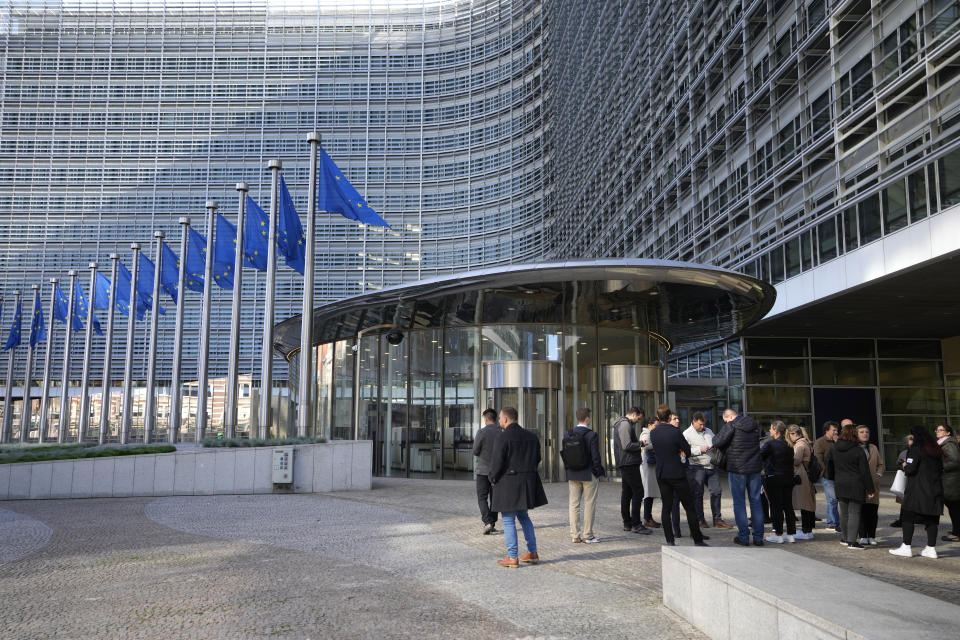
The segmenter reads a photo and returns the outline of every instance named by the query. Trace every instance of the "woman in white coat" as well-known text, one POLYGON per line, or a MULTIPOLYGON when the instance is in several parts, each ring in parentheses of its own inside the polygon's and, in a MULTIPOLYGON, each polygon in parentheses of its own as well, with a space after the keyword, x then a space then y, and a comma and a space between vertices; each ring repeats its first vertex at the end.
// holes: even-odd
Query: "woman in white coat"
POLYGON ((639 436, 639 440, 644 444, 643 462, 640 466, 641 477, 644 488, 644 522, 644 526, 658 529, 661 525, 652 518, 653 499, 661 497, 655 471, 655 454, 650 439, 650 432, 658 421, 655 417, 646 418, 646 423, 639 436))

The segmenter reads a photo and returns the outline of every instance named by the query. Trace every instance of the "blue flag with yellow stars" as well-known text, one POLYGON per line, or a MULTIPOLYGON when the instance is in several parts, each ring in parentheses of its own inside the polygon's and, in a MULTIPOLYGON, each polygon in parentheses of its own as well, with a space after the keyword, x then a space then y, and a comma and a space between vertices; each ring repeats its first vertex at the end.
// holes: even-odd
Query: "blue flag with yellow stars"
POLYGON ((15 347, 19 346, 21 342, 20 338, 21 332, 21 302, 18 301, 12 325, 5 345, 4 350, 8 350, 15 347))
MULTIPOLYGON (((87 299, 84 293, 78 279, 75 283, 75 299, 74 318, 75 322, 79 319, 86 318, 89 309, 87 299)), ((97 335, 103 335, 100 325, 95 315, 92 319, 93 328, 97 335)))
POLYGON ((189 236, 186 263, 186 277, 185 284, 186 288, 199 292, 203 292, 204 286, 204 279, 206 252, 207 241, 205 237, 191 227, 189 230, 189 236))
POLYGON ((161 276, 161 287, 171 298, 177 304, 177 292, 179 281, 179 275, 180 261, 174 252, 165 242, 161 241, 162 245, 161 276))
POLYGON ((233 276, 235 255, 237 228, 223 216, 218 213, 216 223, 216 232, 214 244, 214 258, 213 273, 215 282, 223 289, 233 289, 233 276))
POLYGON ((109 309, 109 299, 111 287, 110 279, 101 272, 97 272, 96 282, 93 294, 93 303, 95 309, 109 309))
POLYGON ((277 225, 277 245, 281 254, 285 256, 287 265, 301 274, 304 274, 305 262, 305 235, 299 216, 294 207, 294 203, 281 173, 279 187, 280 192, 277 225))
POLYGON ((43 342, 47 339, 45 328, 41 302, 39 296, 36 296, 36 300, 31 323, 30 347, 35 347, 39 342, 43 342))
MULTIPOLYGON (((121 262, 118 262, 118 273, 115 298, 116 300, 116 309, 126 316, 129 316, 129 304, 131 292, 131 287, 132 275, 128 268, 121 262)), ((136 299, 136 318, 141 320, 144 316, 147 308, 141 296, 138 295, 136 299)))
POLYGON ((246 201, 247 207, 246 211, 244 235, 244 265, 263 271, 267 271, 268 246, 269 218, 260 206, 248 195, 246 201))
POLYGON ((390 228, 389 224, 374 211, 351 184, 322 147, 319 149, 320 159, 318 174, 317 197, 317 211, 322 211, 339 213, 345 217, 362 223, 390 228))
MULTIPOLYGON (((137 288, 139 297, 142 299, 147 309, 153 309, 153 286, 155 274, 155 268, 154 264, 142 251, 139 255, 139 268, 137 288)), ((158 312, 165 315, 165 309, 158 304, 158 312)))
POLYGON ((75 309, 71 311, 69 308, 69 298, 58 285, 55 285, 55 292, 54 318, 68 325, 68 317, 72 318, 71 327, 72 331, 79 331, 83 329, 83 323, 77 315, 75 309))

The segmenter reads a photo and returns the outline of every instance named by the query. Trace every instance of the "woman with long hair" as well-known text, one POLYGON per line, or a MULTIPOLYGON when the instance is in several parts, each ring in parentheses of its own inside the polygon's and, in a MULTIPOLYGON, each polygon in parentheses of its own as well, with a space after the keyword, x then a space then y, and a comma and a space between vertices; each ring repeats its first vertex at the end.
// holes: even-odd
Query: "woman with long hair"
POLYGON ((884 466, 878 448, 870 442, 870 428, 865 425, 858 425, 857 430, 858 444, 866 457, 873 482, 873 497, 867 499, 862 508, 859 533, 861 545, 877 545, 876 532, 878 521, 879 497, 879 481, 883 474, 884 466))
POLYGON ((951 531, 940 539, 944 541, 953 542, 960 541, 960 445, 954 435, 954 430, 948 425, 944 424, 937 426, 935 436, 943 454, 943 472, 942 481, 945 505, 949 513, 951 521, 951 531))
POLYGON ((638 438, 643 445, 643 462, 640 466, 641 479, 644 489, 643 511, 644 525, 649 528, 658 528, 662 525, 653 519, 653 506, 654 498, 660 498, 660 493, 655 474, 655 455, 650 439, 650 433, 657 423, 656 417, 652 416, 646 419, 645 424, 638 438))
POLYGON ((873 480, 870 476, 868 462, 858 445, 857 428, 850 423, 842 428, 838 441, 830 450, 826 458, 825 477, 834 481, 840 514, 842 537, 841 543, 845 543, 850 549, 863 549, 864 547, 857 539, 863 502, 874 496, 873 480))
POLYGON ((943 455, 940 447, 930 433, 923 426, 915 426, 910 429, 915 440, 906 453, 903 470, 907 477, 907 483, 902 503, 901 517, 902 523, 902 544, 898 548, 889 550, 891 554, 906 557, 914 555, 911 546, 915 525, 920 524, 926 527, 927 545, 919 555, 936 560, 936 536, 943 505, 943 489, 942 485, 943 465, 943 455))
POLYGON ((790 447, 785 441, 786 426, 782 421, 776 420, 770 424, 769 431, 770 438, 761 445, 761 456, 763 460, 765 475, 763 482, 764 489, 770 502, 773 533, 766 537, 764 541, 778 544, 795 542, 796 518, 792 500, 794 481, 794 455, 790 447), (784 523, 786 523, 786 535, 784 535, 784 523))
POLYGON ((801 519, 801 531, 794 536, 795 540, 811 540, 814 536, 813 531, 815 523, 816 497, 814 484, 810 482, 807 471, 812 455, 812 447, 804 428, 793 423, 787 427, 786 442, 793 448, 793 473, 800 476, 801 484, 793 486, 792 497, 792 504, 794 508, 800 509, 801 519))

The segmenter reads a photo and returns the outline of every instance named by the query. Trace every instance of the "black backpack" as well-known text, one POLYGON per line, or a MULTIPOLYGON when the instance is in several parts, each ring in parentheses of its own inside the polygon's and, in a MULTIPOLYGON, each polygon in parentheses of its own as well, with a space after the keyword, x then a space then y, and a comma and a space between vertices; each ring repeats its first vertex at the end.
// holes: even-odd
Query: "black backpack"
POLYGON ((823 476, 823 469, 816 455, 811 453, 811 458, 807 468, 808 477, 812 485, 823 476))
POLYGON ((588 469, 592 464, 591 456, 586 443, 585 436, 588 431, 584 430, 570 430, 563 437, 560 455, 567 470, 576 471, 588 469))

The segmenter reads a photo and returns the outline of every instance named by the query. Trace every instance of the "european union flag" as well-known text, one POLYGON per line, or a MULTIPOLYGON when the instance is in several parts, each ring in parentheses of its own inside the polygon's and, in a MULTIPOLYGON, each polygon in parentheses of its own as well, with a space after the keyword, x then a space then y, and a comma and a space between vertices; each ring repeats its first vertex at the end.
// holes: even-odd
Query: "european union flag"
MULTIPOLYGON (((153 285, 155 274, 155 268, 154 264, 142 251, 139 255, 139 269, 137 287, 138 295, 143 301, 147 309, 153 309, 153 285)), ((165 315, 165 309, 158 304, 158 312, 165 315)))
POLYGON ((237 228, 223 216, 218 213, 216 223, 216 234, 214 244, 214 265, 213 270, 215 282, 223 289, 233 289, 233 277, 236 243, 237 228))
POLYGON ((305 263, 305 234, 299 216, 294 207, 293 201, 281 173, 279 187, 280 192, 277 227, 277 244, 280 251, 286 258, 287 265, 302 274, 304 273, 305 263))
POLYGON ((349 219, 376 226, 390 227, 366 202, 359 193, 351 184, 322 147, 319 149, 320 161, 318 169, 317 202, 318 211, 334 212, 339 213, 349 219))
POLYGON ((93 295, 93 303, 95 309, 109 309, 109 299, 111 287, 111 281, 102 273, 97 271, 96 283, 93 295))
POLYGON ((162 245, 161 276, 161 286, 167 293, 176 304, 177 302, 177 292, 179 277, 180 260, 173 251, 166 243, 161 241, 162 245))
MULTIPOLYGON (((130 312, 129 305, 131 290, 132 275, 128 268, 121 262, 118 262, 118 275, 116 285, 116 309, 128 317, 130 312)), ((136 305, 136 316, 138 320, 143 318, 147 308, 142 298, 138 294, 136 305)))
POLYGON ((12 325, 4 349, 5 351, 18 346, 21 344, 21 302, 18 301, 12 325))
MULTIPOLYGON (((89 310, 87 298, 84 294, 78 279, 75 283, 75 297, 74 320, 76 322, 86 316, 89 310)), ((93 315, 92 322, 94 330, 98 335, 103 335, 100 325, 96 317, 93 315)))
POLYGON ((59 286, 55 285, 55 292, 54 318, 68 325, 68 316, 73 321, 70 323, 72 331, 79 331, 83 329, 83 323, 77 315, 74 310, 70 310, 69 305, 69 299, 59 286))
POLYGON ((269 217, 257 203, 248 195, 247 200, 244 235, 244 250, 245 264, 259 270, 263 271, 267 270, 269 217))
POLYGON ((30 347, 35 347, 37 343, 45 341, 47 339, 44 322, 42 308, 39 296, 36 296, 35 305, 31 322, 30 347))
POLYGON ((207 242, 203 235, 196 231, 191 227, 189 231, 188 247, 186 261, 186 279, 185 286, 189 289, 199 292, 203 292, 204 284, 205 260, 207 242))

